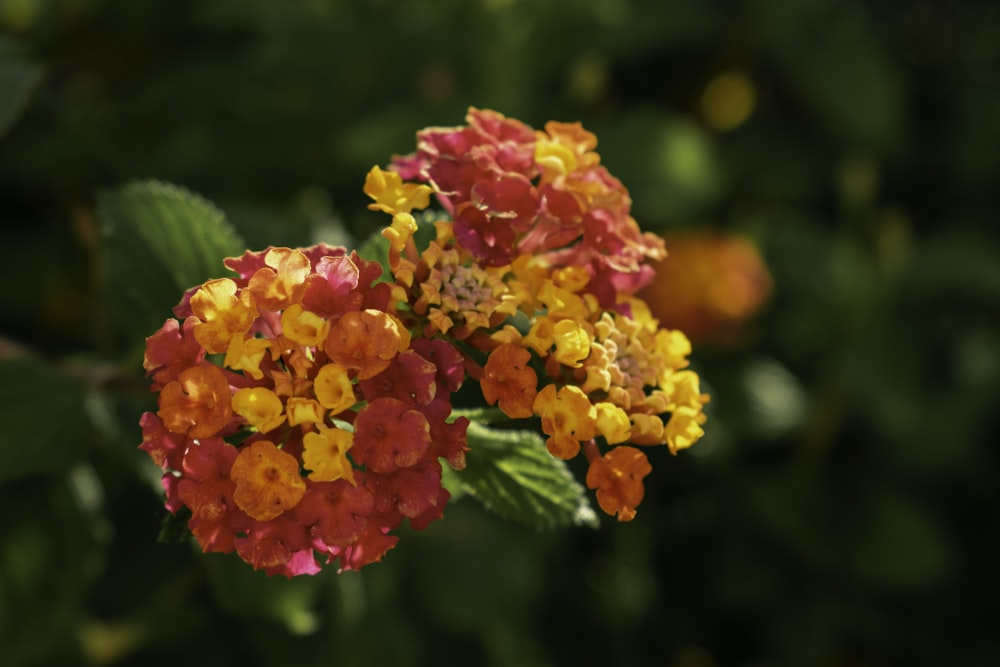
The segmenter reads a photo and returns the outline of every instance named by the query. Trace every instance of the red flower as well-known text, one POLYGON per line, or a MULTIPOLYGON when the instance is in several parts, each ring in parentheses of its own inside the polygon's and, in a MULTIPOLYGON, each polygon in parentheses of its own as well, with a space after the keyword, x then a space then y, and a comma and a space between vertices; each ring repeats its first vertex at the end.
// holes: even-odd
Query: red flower
POLYGON ((436 373, 436 380, 438 387, 435 395, 445 395, 458 390, 462 385, 465 378, 464 357, 452 344, 444 340, 420 338, 412 341, 411 349, 435 365, 436 373))
POLYGON ((387 368, 378 374, 366 380, 358 382, 366 399, 373 400, 379 397, 393 397, 415 405, 425 405, 434 399, 437 390, 436 369, 435 365, 414 351, 404 351, 396 356, 387 368))
POLYGON ((139 448, 147 453, 157 465, 164 469, 177 470, 181 468, 183 458, 191 441, 186 436, 169 431, 159 417, 153 413, 147 412, 141 416, 140 423, 143 435, 143 440, 139 448))
POLYGON ((176 379, 182 371, 189 367, 197 365, 205 358, 206 352, 194 337, 193 328, 198 319, 189 317, 183 322, 183 329, 177 319, 167 319, 159 330, 147 339, 143 365, 147 373, 154 381, 150 389, 155 391, 161 389, 165 384, 176 379))
POLYGON ((393 287, 381 281, 382 266, 337 249, 320 246, 299 250, 273 248, 226 261, 238 277, 214 280, 188 292, 177 310, 187 321, 170 320, 147 340, 145 365, 159 394, 159 411, 142 416, 143 449, 165 472, 163 484, 171 512, 186 506, 192 511, 189 527, 204 551, 234 552, 256 569, 287 576, 317 573, 316 551, 350 569, 378 560, 399 539, 390 534, 407 517, 418 528, 440 517, 449 496, 441 486, 441 458, 464 467, 466 419, 450 423, 450 395, 464 380, 466 358, 449 342, 425 340, 410 350, 411 334, 396 316, 393 287))
POLYGON ((356 462, 377 473, 392 473, 399 469, 415 465, 423 456, 430 445, 430 430, 426 417, 411 405, 398 399, 390 397, 380 397, 369 403, 366 407, 359 411, 354 423, 355 437, 351 452, 356 462))
POLYGON ((347 480, 341 479, 331 482, 312 483, 295 510, 295 516, 302 525, 310 527, 310 533, 328 546, 346 546, 358 540, 362 535, 374 508, 374 499, 369 489, 364 486, 352 486, 347 480))
POLYGON ((177 496, 193 513, 188 525, 204 552, 229 552, 235 548, 235 536, 229 524, 232 512, 236 509, 233 494, 235 487, 229 474, 238 451, 220 438, 206 438, 189 447, 184 459, 182 477, 177 484, 177 496))

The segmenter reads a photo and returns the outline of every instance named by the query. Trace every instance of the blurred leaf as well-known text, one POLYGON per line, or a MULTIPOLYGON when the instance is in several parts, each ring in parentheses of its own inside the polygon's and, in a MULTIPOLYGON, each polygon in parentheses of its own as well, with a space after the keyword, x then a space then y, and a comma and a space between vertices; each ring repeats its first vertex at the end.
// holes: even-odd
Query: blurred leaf
POLYGON ((0 448, 0 482, 32 474, 57 472, 64 470, 84 457, 90 436, 88 420, 84 408, 85 389, 83 381, 60 373, 39 361, 28 359, 0 360, 0 421, 5 427, 4 441, 0 448))
POLYGON ((590 504, 585 489, 576 481, 564 462, 551 456, 540 434, 530 431, 493 429, 473 422, 469 426, 467 434, 470 450, 467 454, 467 467, 459 473, 463 490, 483 503, 487 508, 503 517, 540 529, 572 525, 584 525, 596 527, 598 520, 590 504))
POLYGON ((227 218, 245 240, 246 247, 259 250, 271 246, 302 247, 312 244, 312 228, 309 219, 299 211, 289 208, 270 207, 258 202, 234 199, 217 202, 226 212, 227 218))
POLYGON ((387 281, 391 279, 389 271, 389 260, 388 256, 389 248, 389 241, 381 235, 379 231, 375 231, 357 248, 358 255, 363 259, 376 262, 382 266, 383 272, 378 281, 387 281))
POLYGON ((325 589, 321 582, 323 575, 294 577, 290 580, 283 577, 269 577, 264 572, 252 570, 244 562, 233 555, 225 556, 211 554, 204 557, 212 588, 221 607, 230 613, 242 616, 264 618, 280 623, 294 634, 308 634, 314 630, 318 621, 315 608, 319 596, 325 589))
POLYGON ((906 296, 915 299, 953 299, 957 297, 964 299, 981 299, 995 305, 1000 305, 1000 247, 996 240, 977 230, 957 227, 931 235, 920 245, 914 254, 904 281, 906 296))
POLYGON ((37 85, 42 76, 42 68, 26 61, 18 54, 15 42, 0 35, 0 138, 11 127, 23 109, 33 88, 37 85))
POLYGON ((721 192, 722 175, 712 138, 695 123, 682 117, 646 108, 635 110, 607 125, 595 123, 588 128, 597 135, 602 161, 630 192, 636 215, 645 229, 659 228, 669 221, 688 220, 702 214, 721 192))
POLYGON ((0 542, 0 644, 3 648, 3 664, 9 666, 53 664, 75 664, 70 656, 77 651, 72 633, 81 613, 89 586, 102 567, 103 553, 93 520, 80 497, 66 479, 27 480, 0 488, 0 524, 4 527, 0 542))
POLYGON ((226 257, 239 255, 244 250, 244 243, 219 210, 206 200, 180 187, 155 181, 132 182, 116 190, 102 192, 99 196, 99 213, 105 238, 106 278, 113 316, 117 324, 133 339, 151 335, 171 313, 171 308, 180 301, 184 291, 207 280, 228 273, 221 261, 226 257))
POLYGON ((830 568, 834 566, 836 544, 829 532, 829 524, 834 513, 828 505, 829 484, 813 470, 788 469, 747 479, 742 487, 736 487, 737 511, 745 516, 747 521, 797 559, 816 568, 830 568))
POLYGON ((787 0, 783 2, 755 2, 753 9, 758 15, 757 25, 765 35, 764 43, 788 78, 788 86, 818 118, 818 125, 828 124, 839 138, 884 150, 896 143, 904 130, 903 79, 886 46, 871 27, 862 7, 851 3, 806 3, 787 0))
POLYGON ((940 582, 950 571, 952 560, 948 537, 922 508, 901 493, 879 489, 864 496, 863 503, 847 510, 856 520, 847 532, 847 541, 851 566, 860 577, 875 584, 897 589, 912 589, 940 582))
MULTIPOLYGON (((446 519, 448 526, 422 534, 407 545, 415 559, 410 572, 419 572, 421 576, 411 577, 404 585, 411 587, 417 612, 464 643, 444 642, 434 649, 433 663, 442 665, 479 664, 519 666, 549 664, 538 655, 539 647, 532 635, 535 614, 525 614, 524 609, 536 609, 549 581, 547 552, 564 537, 565 533, 541 533, 511 522, 484 521, 483 509, 471 504, 460 504, 449 509, 446 519), (477 656, 477 647, 468 641, 474 637, 488 647, 489 658, 477 656)), ((393 604, 394 598, 389 598, 384 604, 393 604)))

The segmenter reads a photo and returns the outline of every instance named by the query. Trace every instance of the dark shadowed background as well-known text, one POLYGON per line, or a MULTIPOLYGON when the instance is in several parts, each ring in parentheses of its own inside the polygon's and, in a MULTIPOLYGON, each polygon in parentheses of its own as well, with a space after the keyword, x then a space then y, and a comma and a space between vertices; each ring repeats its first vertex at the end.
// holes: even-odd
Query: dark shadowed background
POLYGON ((986 1, 680 0, 172 0, 0 0, 0 534, 0 662, 6 665, 394 665, 759 667, 980 666, 1000 663, 998 564, 1000 341, 1000 6, 986 1), (188 542, 157 542, 163 511, 154 465, 139 450, 138 414, 153 403, 141 375, 142 340, 126 340, 108 323, 96 194, 140 177, 177 183, 216 203, 252 247, 360 242, 378 225, 361 190, 367 169, 415 148, 414 133, 423 126, 460 124, 469 105, 494 109, 540 129, 547 120, 578 121, 597 134, 603 162, 630 189, 638 222, 677 245, 649 299, 669 326, 691 326, 695 366, 713 396, 704 441, 674 458, 657 450, 636 521, 541 534, 503 521, 464 498, 447 508, 444 521, 405 537, 383 562, 356 573, 269 580, 232 556, 201 556, 188 542))

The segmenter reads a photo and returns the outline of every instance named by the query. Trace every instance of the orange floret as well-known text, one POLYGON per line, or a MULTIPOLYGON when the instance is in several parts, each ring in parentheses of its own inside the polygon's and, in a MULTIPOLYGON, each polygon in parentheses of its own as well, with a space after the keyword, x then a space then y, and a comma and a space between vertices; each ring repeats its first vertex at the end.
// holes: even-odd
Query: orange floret
POLYGON ((362 380, 370 378, 385 369, 395 355, 407 348, 410 340, 408 332, 400 326, 398 320, 383 312, 374 310, 348 312, 341 317, 331 329, 325 345, 325 350, 330 359, 348 369, 357 370, 357 379, 362 380))
POLYGON ((205 363, 185 369, 177 379, 165 385, 160 395, 160 408, 157 414, 171 432, 186 434, 192 438, 202 438, 214 435, 227 425, 232 416, 230 387, 225 375, 219 368, 210 364, 205 363))
POLYGON ((299 472, 299 464, 296 458, 277 448, 271 441, 261 440, 241 449, 231 469, 230 477, 237 486, 232 496, 238 507, 251 517, 260 521, 269 521, 297 505, 306 491, 306 485, 299 472))
POLYGON ((587 487, 595 490, 600 508, 610 515, 617 515, 618 521, 631 521, 636 513, 635 509, 644 497, 643 479, 651 470, 651 466, 644 453, 634 447, 619 446, 612 449, 603 456, 592 460, 586 476, 587 487))
POLYGON ((533 415, 532 405, 537 393, 537 374, 528 364, 531 356, 529 351, 513 343, 505 343, 496 348, 491 354, 484 367, 484 373, 481 383, 482 394, 489 405, 497 404, 506 415, 512 418, 525 418, 533 415))

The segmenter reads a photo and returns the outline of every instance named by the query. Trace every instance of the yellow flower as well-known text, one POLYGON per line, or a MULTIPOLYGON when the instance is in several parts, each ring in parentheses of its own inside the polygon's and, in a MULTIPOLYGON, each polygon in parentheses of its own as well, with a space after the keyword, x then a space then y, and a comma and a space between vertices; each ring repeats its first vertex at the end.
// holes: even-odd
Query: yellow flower
POLYGON ((407 242, 412 236, 417 229, 417 224, 414 218, 410 213, 404 212, 394 214, 391 225, 385 228, 381 231, 381 235, 390 242, 390 247, 397 253, 402 251, 405 247, 407 242))
POLYGON ((330 415, 336 415, 353 406, 357 401, 354 391, 354 387, 345 368, 335 363, 329 363, 320 368, 313 385, 316 397, 321 405, 330 410, 330 415))
POLYGON ((576 156, 569 148, 555 141, 540 138, 535 145, 535 160, 543 171, 550 171, 563 176, 575 170, 577 166, 576 156))
POLYGON ((589 320, 596 303, 592 295, 581 296, 564 287, 558 286, 551 280, 546 280, 543 284, 538 298, 547 314, 551 317, 557 319, 568 319, 580 321, 589 320))
POLYGON ((540 391, 533 402, 532 410, 541 417, 542 431, 549 436, 546 443, 551 454, 562 459, 571 459, 580 451, 580 440, 588 440, 596 436, 596 410, 586 395, 578 387, 571 385, 564 386, 557 390, 554 384, 548 384, 540 391))
POLYGON ((382 211, 391 215, 398 213, 407 213, 415 209, 422 209, 428 206, 433 188, 426 185, 411 183, 403 183, 402 178, 397 172, 385 171, 374 165, 367 175, 364 187, 364 192, 375 201, 369 205, 369 209, 382 211))
POLYGON ((224 361, 224 365, 233 370, 242 370, 250 374, 253 379, 258 380, 262 379, 264 374, 260 367, 261 362, 271 346, 271 340, 260 338, 245 338, 241 335, 234 335, 231 340, 224 361))
POLYGON ((290 426, 310 425, 324 422, 324 407, 317 401, 309 398, 292 396, 288 399, 286 405, 286 415, 290 426))
POLYGON ((632 422, 632 433, 630 439, 631 442, 641 445, 654 445, 663 444, 665 440, 663 420, 658 416, 640 413, 634 413, 630 415, 632 422))
POLYGON ((675 453, 680 450, 689 447, 702 437, 704 432, 700 425, 704 420, 704 415, 700 412, 688 407, 681 407, 674 411, 664 428, 664 436, 671 453, 675 453))
POLYGON ((600 157, 594 150, 597 146, 597 139, 594 134, 584 129, 581 123, 577 122, 570 123, 554 121, 550 121, 546 123, 544 132, 536 131, 536 160, 542 167, 544 172, 553 171, 561 175, 566 175, 578 169, 591 169, 600 163, 600 157))
POLYGON ((607 402, 599 402, 595 405, 596 413, 595 423, 598 434, 604 437, 608 444, 616 444, 628 441, 631 437, 632 427, 627 413, 620 407, 607 402))
POLYGON ((324 342, 329 331, 330 325, 328 320, 304 309, 301 304, 296 303, 289 306, 281 314, 282 333, 286 338, 302 346, 318 346, 324 342))
POLYGON ((541 356, 547 355, 554 342, 554 323, 552 319, 544 315, 540 315, 535 318, 530 329, 523 339, 525 344, 541 356))
POLYGON ((560 320, 553 328, 553 339, 556 349, 553 357, 562 364, 574 368, 580 368, 582 360, 586 359, 590 352, 591 337, 586 330, 573 320, 560 320))
POLYGON ((308 479, 319 482, 327 482, 339 479, 347 479, 353 486, 355 482, 353 468, 346 455, 353 443, 353 433, 342 429, 319 426, 319 431, 306 433, 303 439, 303 463, 306 469, 310 470, 308 479))
POLYGON ((285 421, 284 406, 280 398, 270 389, 264 387, 241 388, 233 394, 232 401, 233 412, 245 418, 249 424, 261 432, 268 432, 278 427, 285 421))
POLYGON ((250 328, 258 314, 251 293, 242 290, 237 297, 237 285, 233 280, 226 278, 208 281, 191 296, 190 303, 192 311, 201 321, 195 324, 193 330, 195 338, 210 354, 226 353, 234 336, 242 337, 250 328))

